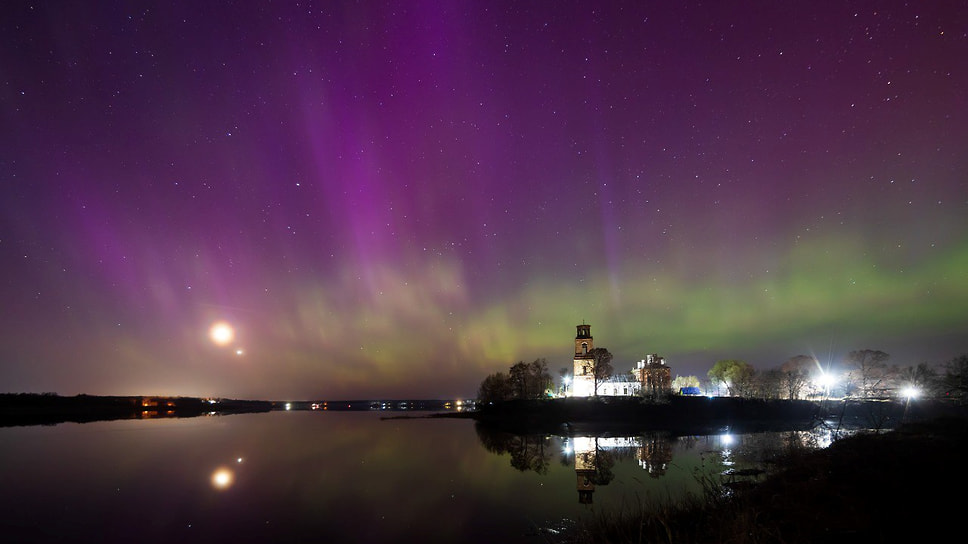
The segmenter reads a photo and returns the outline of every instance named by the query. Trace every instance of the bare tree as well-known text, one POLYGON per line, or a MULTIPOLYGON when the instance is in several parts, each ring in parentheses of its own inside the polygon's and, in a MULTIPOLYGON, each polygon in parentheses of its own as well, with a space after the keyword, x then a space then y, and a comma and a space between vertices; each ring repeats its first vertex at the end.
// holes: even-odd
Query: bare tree
POLYGON ((888 384, 891 373, 886 361, 891 357, 883 351, 866 349, 849 352, 846 362, 849 369, 848 374, 849 378, 858 388, 861 397, 874 397, 883 395, 888 384))
POLYGON ((961 354, 947 362, 944 366, 944 374, 942 381, 946 396, 962 403, 968 398, 968 354, 961 354))
POLYGON ((921 394, 932 396, 936 395, 942 388, 938 371, 926 362, 922 362, 915 366, 903 367, 897 371, 897 377, 898 385, 902 387, 910 387, 915 389, 921 394))
POLYGON ((757 374, 755 381, 756 396, 767 399, 778 399, 783 397, 786 393, 786 375, 779 369, 768 369, 757 374))
POLYGON ((593 383, 594 391, 593 395, 597 396, 599 382, 606 380, 613 374, 614 370, 611 364, 613 356, 606 348, 600 347, 596 347, 589 351, 594 360, 593 383))
POLYGON ((789 359, 780 366, 782 384, 788 399, 799 399, 803 389, 809 382, 811 375, 820 367, 817 359, 811 356, 803 355, 797 355, 789 359))

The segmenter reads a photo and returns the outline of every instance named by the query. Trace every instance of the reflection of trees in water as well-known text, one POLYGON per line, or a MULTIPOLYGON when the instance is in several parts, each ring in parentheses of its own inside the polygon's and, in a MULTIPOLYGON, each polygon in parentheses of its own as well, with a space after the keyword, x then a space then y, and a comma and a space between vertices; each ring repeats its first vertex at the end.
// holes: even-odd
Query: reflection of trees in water
POLYGON ((733 435, 728 433, 674 437, 666 433, 644 433, 633 436, 555 436, 540 434, 516 434, 476 424, 475 428, 481 444, 488 451, 499 455, 510 454, 510 465, 520 471, 533 471, 539 474, 546 474, 554 457, 557 457, 561 467, 574 467, 579 503, 592 504, 596 487, 609 485, 617 477, 614 468, 618 462, 634 461, 653 478, 662 478, 672 464, 674 451, 701 449, 700 458, 701 467, 695 470, 700 482, 718 474, 740 474, 750 470, 769 473, 776 462, 798 452, 826 448, 836 435, 823 427, 807 431, 765 432, 733 435), (716 463, 706 466, 708 454, 713 454, 716 463))
POLYGON ((552 457, 552 452, 549 446, 550 437, 543 435, 519 435, 502 431, 493 430, 481 425, 475 426, 480 441, 487 451, 497 454, 509 454, 511 458, 511 466, 520 471, 533 471, 540 474, 546 474, 552 457))
POLYGON ((829 445, 831 440, 830 433, 823 428, 806 431, 770 432, 741 435, 738 447, 734 448, 737 455, 742 457, 749 462, 767 463, 786 458, 793 454, 823 448, 829 445))
POLYGON ((614 469, 616 458, 613 451, 601 449, 596 447, 593 465, 594 471, 589 478, 594 485, 603 486, 608 484, 615 479, 614 469))
POLYGON ((526 471, 531 470, 539 474, 546 474, 551 456, 546 447, 547 437, 529 435, 527 436, 516 436, 510 441, 508 450, 511 456, 511 466, 520 471, 526 471))
POLYGON ((511 457, 511 466, 522 471, 534 471, 541 474, 546 474, 553 456, 557 456, 559 464, 564 467, 574 467, 588 473, 590 482, 596 485, 605 485, 615 478, 613 468, 618 460, 634 460, 654 478, 664 474, 672 456, 672 438, 664 433, 647 433, 643 435, 626 437, 562 436, 556 438, 570 443, 572 447, 559 450, 553 443, 551 435, 531 434, 522 435, 491 428, 477 424, 475 428, 482 446, 489 452, 501 455, 508 453, 511 457))

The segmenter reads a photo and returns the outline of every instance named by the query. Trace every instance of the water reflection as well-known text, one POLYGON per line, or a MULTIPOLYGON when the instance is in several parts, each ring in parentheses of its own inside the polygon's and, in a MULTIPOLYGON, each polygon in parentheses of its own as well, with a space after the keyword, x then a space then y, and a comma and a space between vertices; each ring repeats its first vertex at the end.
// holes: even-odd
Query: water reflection
POLYGON ((681 469, 676 486, 687 491, 696 490, 696 484, 704 476, 718 477, 726 487, 746 484, 776 467, 777 462, 794 451, 826 448, 836 437, 829 428, 738 434, 727 431, 713 435, 694 435, 680 436, 665 432, 653 432, 627 436, 615 436, 608 433, 586 433, 574 435, 517 434, 480 425, 475 427, 480 442, 490 453, 510 456, 510 465, 519 471, 531 471, 544 475, 556 454, 560 465, 574 468, 578 504, 594 504, 595 490, 616 480, 617 464, 635 467, 631 472, 626 468, 620 469, 627 479, 642 481, 639 475, 646 474, 652 480, 662 480, 672 468, 690 466, 694 482, 683 482, 681 469))
POLYGON ((491 431, 465 419, 382 419, 382 412, 301 410, 294 409, 210 418, 105 421, 85 424, 0 428, 0 533, 8 542, 95 542, 133 540, 144 542, 291 542, 323 539, 337 542, 512 543, 563 542, 562 530, 604 512, 618 512, 654 499, 675 501, 685 493, 701 491, 696 473, 717 474, 757 466, 772 453, 799 444, 810 447, 806 434, 788 433, 691 436, 656 433, 601 433, 519 434, 491 431), (159 508, 143 508, 146 496, 159 508))
POLYGON ((611 452, 605 449, 604 444, 600 446, 599 441, 604 441, 609 439, 594 437, 575 437, 573 441, 574 461, 575 472, 577 477, 577 487, 579 504, 592 504, 595 485, 604 486, 614 480, 615 476, 612 470, 615 464, 615 460, 611 452))

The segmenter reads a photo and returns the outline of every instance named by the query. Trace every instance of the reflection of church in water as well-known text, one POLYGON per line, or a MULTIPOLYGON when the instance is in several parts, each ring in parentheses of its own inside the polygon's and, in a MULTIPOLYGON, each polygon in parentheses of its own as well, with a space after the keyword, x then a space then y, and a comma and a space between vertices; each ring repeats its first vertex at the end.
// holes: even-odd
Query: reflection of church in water
POLYGON ((611 469, 616 457, 621 457, 634 455, 640 467, 645 470, 654 478, 664 475, 673 456, 671 440, 662 434, 654 433, 646 436, 628 437, 589 437, 577 436, 571 438, 573 451, 579 502, 583 504, 591 504, 596 485, 606 485, 612 480, 611 469))

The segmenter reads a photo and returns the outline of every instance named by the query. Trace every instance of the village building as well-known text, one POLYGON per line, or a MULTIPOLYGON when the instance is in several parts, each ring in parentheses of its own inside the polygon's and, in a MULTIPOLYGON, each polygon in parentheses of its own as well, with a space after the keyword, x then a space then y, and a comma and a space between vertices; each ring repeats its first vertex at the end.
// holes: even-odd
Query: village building
POLYGON ((565 395, 574 397, 605 396, 654 396, 671 390, 671 369, 665 362, 664 358, 652 353, 645 359, 638 361, 630 371, 613 373, 611 377, 595 379, 595 368, 596 362, 593 354, 594 340, 590 331, 590 324, 577 325, 573 366, 572 387, 565 395))

